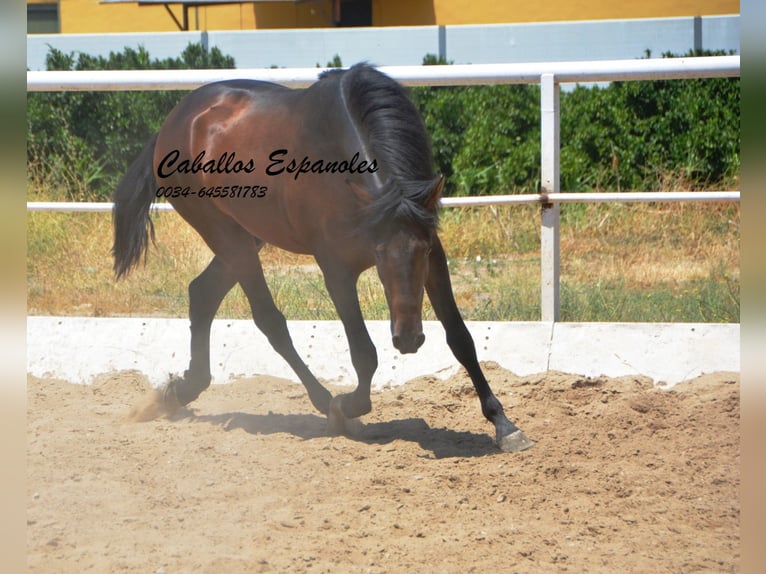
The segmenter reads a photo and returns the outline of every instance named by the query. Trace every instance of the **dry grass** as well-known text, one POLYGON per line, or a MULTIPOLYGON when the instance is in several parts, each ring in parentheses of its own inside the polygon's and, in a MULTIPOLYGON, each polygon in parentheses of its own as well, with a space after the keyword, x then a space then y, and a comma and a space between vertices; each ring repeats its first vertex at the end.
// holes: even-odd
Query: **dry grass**
MULTIPOLYGON (((563 311, 565 320, 739 320, 739 204, 672 204, 600 204, 563 206, 561 244, 563 311)), ((190 227, 174 213, 156 214, 157 247, 150 250, 146 265, 139 266, 126 281, 114 282, 111 267, 111 220, 108 214, 28 213, 28 310, 29 314, 104 316, 187 316, 187 285, 211 259, 209 250, 190 227)), ((467 319, 532 320, 539 318, 539 212, 534 206, 444 210, 441 236, 449 255, 456 298, 467 319)), ((290 319, 330 319, 336 317, 313 259, 266 247, 262 257, 276 303, 290 319)), ((360 280, 359 294, 367 318, 387 319, 386 301, 374 271, 367 271, 360 280)), ((224 301, 219 316, 247 319, 250 315, 248 303, 238 287, 224 301)), ((425 318, 432 319, 434 314, 426 307, 425 318)))
POLYGON ((739 206, 734 204, 722 204, 667 203, 635 205, 616 204, 611 206, 588 205, 579 219, 562 230, 562 273, 575 278, 589 276, 591 280, 606 281, 619 276, 628 287, 643 287, 661 282, 682 283, 708 276, 723 263, 729 273, 739 275, 739 206))

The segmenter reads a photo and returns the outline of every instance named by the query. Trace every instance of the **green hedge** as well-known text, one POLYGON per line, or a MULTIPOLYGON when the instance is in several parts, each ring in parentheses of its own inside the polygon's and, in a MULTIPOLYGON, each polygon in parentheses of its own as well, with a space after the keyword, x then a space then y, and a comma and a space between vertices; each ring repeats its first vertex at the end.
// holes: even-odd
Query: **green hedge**
POLYGON ((590 90, 579 87, 571 93, 562 94, 561 157, 562 189, 575 191, 601 187, 612 189, 653 189, 669 174, 697 186, 715 185, 731 179, 739 173, 740 126, 739 79, 698 79, 692 80, 618 82, 610 84, 607 88, 590 90))
MULTIPOLYGON (((739 79, 614 82, 605 87, 579 87, 561 94, 561 188, 567 191, 656 189, 668 178, 681 179, 686 186, 700 187, 728 182, 739 173, 739 79)), ((539 86, 504 85, 498 86, 412 88, 411 93, 432 138, 436 168, 448 178, 447 194, 462 195, 535 192, 539 189, 540 139, 539 86)), ((180 97, 182 92, 132 92, 30 93, 28 99, 28 160, 32 171, 44 180, 59 182, 64 194, 73 199, 108 197, 120 176, 180 97)), ((215 48, 206 51, 200 44, 190 44, 178 59, 152 60, 144 49, 129 49, 106 58, 69 54, 51 49, 46 60, 48 70, 180 68, 234 68, 234 59, 215 48)), ((426 55, 425 64, 445 63, 426 55)))

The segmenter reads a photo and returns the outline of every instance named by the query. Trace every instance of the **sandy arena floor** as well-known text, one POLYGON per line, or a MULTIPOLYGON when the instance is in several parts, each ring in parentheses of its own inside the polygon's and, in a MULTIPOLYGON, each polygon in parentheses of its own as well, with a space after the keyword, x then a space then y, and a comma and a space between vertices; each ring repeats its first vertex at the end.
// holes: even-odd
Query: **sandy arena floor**
POLYGON ((346 572, 629 572, 644 573, 739 572, 740 551, 739 374, 718 372, 665 390, 655 389, 647 378, 589 379, 554 372, 521 378, 493 364, 485 364, 486 373, 509 416, 537 444, 519 455, 498 452, 468 378, 461 373, 444 382, 428 377, 373 394, 374 413, 365 417, 361 438, 327 437, 324 418, 314 412, 300 385, 264 376, 214 386, 173 419, 131 424, 125 416, 150 388, 143 376, 131 372, 106 375, 88 386, 28 377, 28 572, 40 573, 127 572, 155 573, 346 572))

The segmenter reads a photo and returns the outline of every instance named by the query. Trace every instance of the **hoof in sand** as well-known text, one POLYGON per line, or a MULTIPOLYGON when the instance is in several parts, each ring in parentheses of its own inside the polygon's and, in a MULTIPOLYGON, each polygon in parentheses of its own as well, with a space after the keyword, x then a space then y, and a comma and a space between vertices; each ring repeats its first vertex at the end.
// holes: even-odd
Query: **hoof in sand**
POLYGON ((328 433, 332 435, 343 435, 352 438, 357 438, 361 436, 363 428, 361 421, 357 418, 350 419, 345 417, 341 409, 341 396, 337 396, 332 399, 330 403, 327 425, 328 433))
POLYGON ((498 437, 497 443, 501 451, 509 453, 516 452, 520 452, 531 448, 534 444, 520 429, 502 437, 498 437))
POLYGON ((131 422, 145 422, 157 419, 163 417, 169 417, 179 410, 181 406, 177 399, 172 389, 165 388, 152 390, 141 402, 132 408, 127 418, 131 422))

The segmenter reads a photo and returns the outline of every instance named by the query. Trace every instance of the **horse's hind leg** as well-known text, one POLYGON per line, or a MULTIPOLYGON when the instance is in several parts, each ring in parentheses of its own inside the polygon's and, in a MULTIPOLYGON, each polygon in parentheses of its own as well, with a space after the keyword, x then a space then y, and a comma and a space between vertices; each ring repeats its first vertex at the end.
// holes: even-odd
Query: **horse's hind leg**
POLYGON ((189 309, 191 336, 191 357, 189 368, 182 377, 175 376, 162 388, 151 393, 147 400, 131 409, 130 419, 136 421, 145 421, 175 413, 180 406, 185 405, 197 398, 201 392, 209 386, 211 378, 210 369, 210 332, 212 321, 223 298, 233 286, 236 281, 220 258, 215 257, 206 269, 189 284, 189 309))
POLYGON ((250 304, 254 320, 258 328, 265 334, 273 348, 284 358, 298 376, 306 389, 313 405, 323 414, 328 414, 332 397, 329 391, 323 387, 310 371, 298 354, 294 346, 287 327, 286 319, 276 306, 265 279, 260 260, 256 252, 254 257, 249 261, 245 269, 240 270, 238 280, 246 295, 250 304))
POLYGON ((174 381, 173 385, 176 398, 181 405, 185 405, 196 399, 209 385, 211 380, 210 363, 210 334, 212 322, 223 299, 236 283, 236 278, 221 259, 216 256, 202 273, 189 284, 189 309, 191 340, 191 357, 189 367, 185 372, 183 379, 174 381))
POLYGON ((332 396, 316 379, 296 352, 289 334, 285 318, 275 305, 265 280, 259 257, 259 252, 264 243, 246 231, 230 217, 222 212, 207 208, 200 209, 201 202, 194 200, 188 203, 180 200, 174 204, 177 210, 197 231, 217 256, 206 271, 190 285, 190 314, 192 318, 192 358, 187 376, 193 380, 188 389, 180 390, 186 382, 178 382, 179 402, 186 398, 193 400, 209 383, 209 336, 212 319, 225 294, 238 281, 249 301, 256 325, 267 337, 272 346, 290 365, 306 388, 313 404, 322 414, 327 414, 332 396), (209 298, 194 297, 206 293, 209 298))
POLYGON ((433 244, 429 262, 429 274, 426 284, 426 289, 436 315, 445 328, 448 345, 456 358, 466 369, 478 394, 484 416, 495 425, 497 445, 505 452, 515 452, 529 448, 534 445, 505 415, 502 405, 493 393, 479 365, 473 340, 460 314, 454 299, 445 255, 438 237, 433 244))

